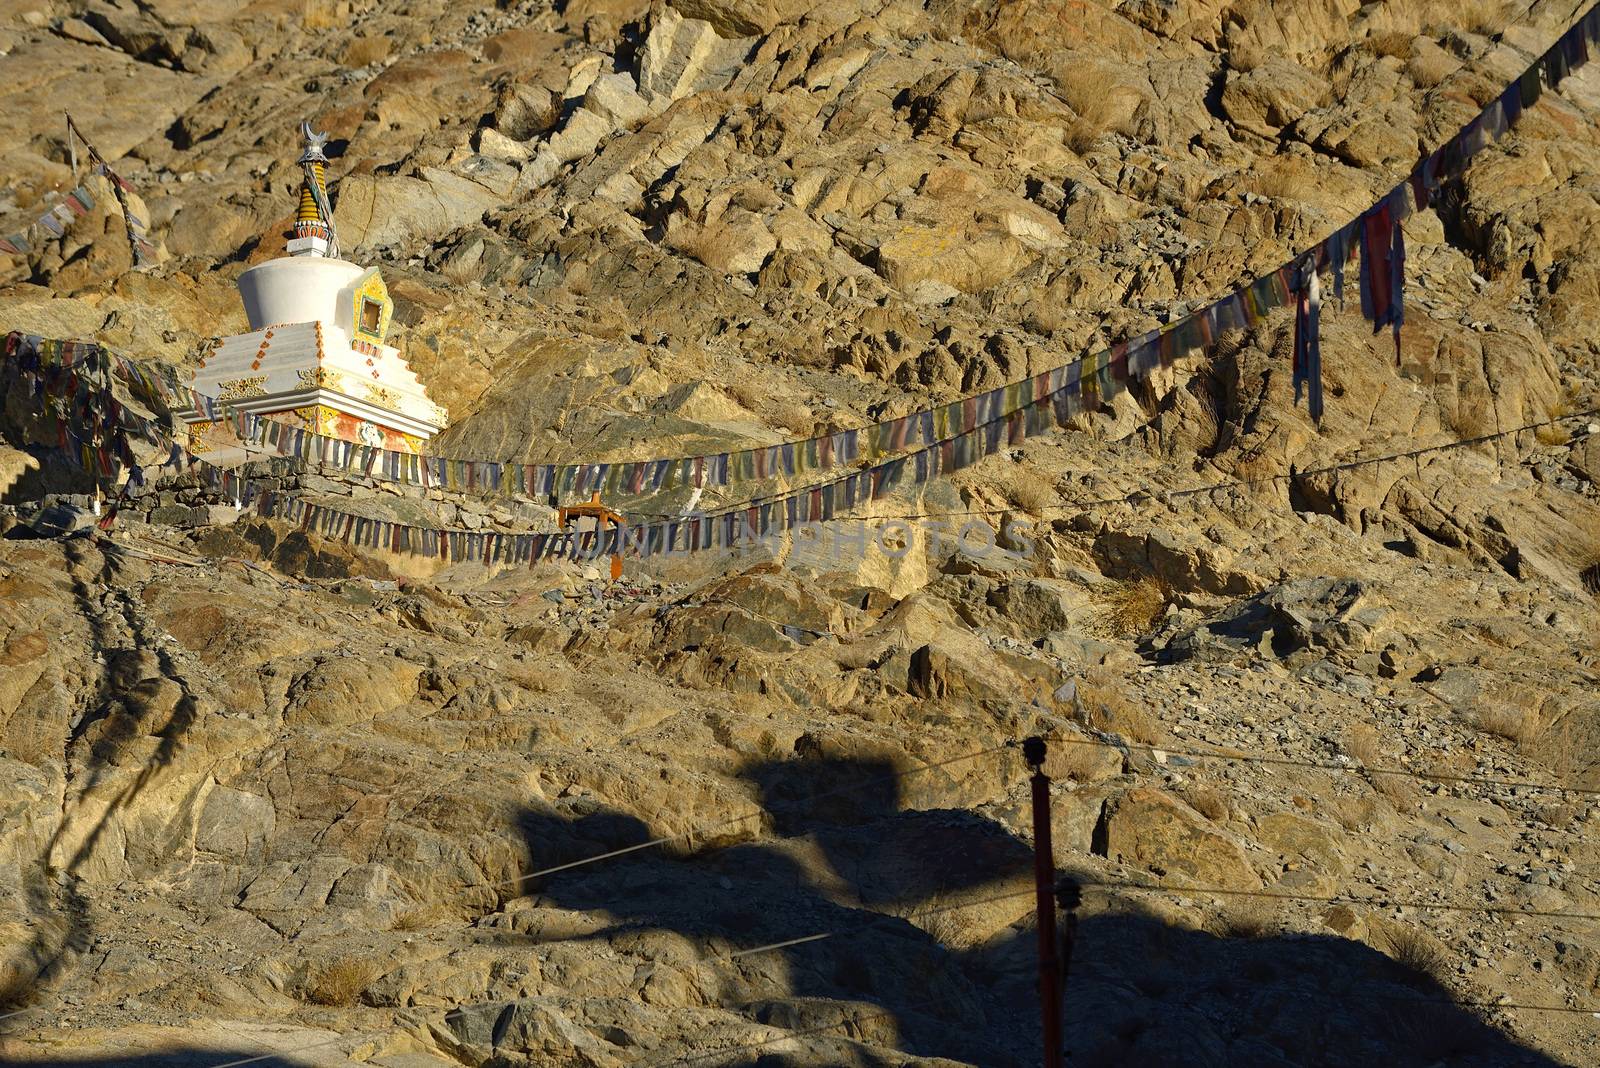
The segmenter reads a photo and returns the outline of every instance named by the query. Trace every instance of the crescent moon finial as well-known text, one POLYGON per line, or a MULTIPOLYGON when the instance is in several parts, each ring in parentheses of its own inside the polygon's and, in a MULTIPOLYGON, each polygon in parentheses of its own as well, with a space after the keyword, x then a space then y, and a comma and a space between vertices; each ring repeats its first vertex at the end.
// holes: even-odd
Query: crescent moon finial
POLYGON ((328 134, 315 132, 312 127, 310 121, 306 118, 300 125, 300 131, 305 143, 305 147, 300 162, 322 161, 326 162, 324 149, 329 139, 328 134))

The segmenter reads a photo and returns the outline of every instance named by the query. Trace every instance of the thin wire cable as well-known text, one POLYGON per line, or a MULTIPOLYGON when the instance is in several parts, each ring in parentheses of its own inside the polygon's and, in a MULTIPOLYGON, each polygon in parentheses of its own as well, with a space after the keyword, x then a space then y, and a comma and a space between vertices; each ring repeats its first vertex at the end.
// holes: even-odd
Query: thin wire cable
MULTIPOLYGON (((1346 895, 1329 896, 1207 887, 1172 887, 1155 884, 1072 878, 1079 887, 1086 890, 1142 892, 1184 897, 1218 896, 1259 898, 1306 903, 1353 905, 1379 910, 1400 909, 1585 921, 1600 921, 1600 913, 1577 913, 1487 905, 1483 906, 1374 898, 1346 895)), ((708 955, 701 960, 732 960, 857 932, 862 929, 886 920, 903 919, 907 921, 1035 894, 1036 890, 1031 888, 935 908, 907 915, 879 914, 849 928, 823 931, 726 954, 708 955)))
POLYGON ((283 1051, 279 1051, 223 1062, 208 1067, 210 1068, 233 1068, 278 1059, 286 1059, 308 1050, 323 1048, 353 1040, 382 1036, 391 1032, 397 1028, 389 1028, 382 1031, 360 1032, 350 1035, 344 1035, 283 1051))
MULTIPOLYGON (((1176 888, 1124 883, 1080 882, 1081 887, 1196 896, 1208 894, 1361 905, 1369 907, 1419 909, 1573 919, 1600 919, 1600 914, 1580 914, 1486 906, 1462 906, 1436 903, 1383 901, 1363 898, 1288 894, 1266 891, 1245 891, 1220 888, 1176 888)), ((1226 482, 1183 490, 1150 492, 1146 491, 1106 500, 1073 505, 1046 506, 1044 510, 1130 502, 1154 497, 1172 499, 1230 488, 1239 488, 1340 471, 1483 443, 1572 419, 1589 417, 1600 413, 1600 408, 1547 421, 1452 443, 1282 475, 1226 482)), ((1533 783, 1387 769, 1360 768, 1309 761, 1234 754, 1164 749, 1166 753, 1212 759, 1225 759, 1316 768, 1353 773, 1392 774, 1427 780, 1549 790, 1595 795, 1595 791, 1533 783)), ((1356 994, 1326 1000, 1385 1001, 1504 1011, 1529 1011, 1576 1014, 1600 1018, 1600 1011, 1582 1007, 1521 1004, 1501 1001, 1478 1002, 1449 999, 1407 998, 1390 995, 1356 994)), ((730 1046, 660 1064, 685 1064, 770 1045, 844 1026, 896 1015, 891 1010, 874 1014, 850 1016, 832 1024, 792 1032, 764 1042, 730 1046)), ((609 852, 583 861, 556 866, 508 881, 513 883, 615 857, 704 832, 704 828, 609 852)), ((365 1032, 303 1045, 288 1051, 281 1051, 219 1063, 210 1068, 236 1068, 341 1043, 352 1037, 368 1037, 389 1032, 365 1032)), ((883 917, 909 920, 1035 893, 1031 889, 918 912, 906 917, 883 917)), ((727 960, 828 938, 839 932, 827 932, 731 953, 727 960)), ((879 519, 1001 514, 1016 509, 987 509, 952 512, 869 517, 879 519)), ((897 778, 1006 749, 1002 746, 890 776, 897 778)), ((1154 746, 1118 746, 1097 740, 1056 738, 1070 744, 1094 744, 1109 748, 1154 750, 1154 746)), ((505 1003, 487 1003, 450 1010, 450 1015, 489 1007, 503 1008, 505 1003)), ((32 1006, 0 1015, 2 1021, 34 1011, 32 1006)), ((726 821, 709 829, 726 826, 763 813, 759 812, 726 821)), ((1525 17, 1538 0, 1529 0, 1518 19, 1525 17)), ((861 788, 865 783, 831 792, 838 794, 861 788)), ((1495 39, 1500 42, 1506 31, 1502 30, 1495 39)), ((831 794, 822 794, 809 799, 814 801, 831 794)), ((930 1007, 935 1002, 925 1002, 919 1008, 930 1007)))
POLYGON ((1431 1004, 1449 1007, 1481 1009, 1487 1011, 1533 1011, 1582 1015, 1600 1019, 1600 1006, 1590 1007, 1525 1004, 1512 1002, 1465 1000, 1414 997, 1384 994, 1365 994, 1358 992, 1342 992, 1337 995, 1322 995, 1322 1000, 1364 1002, 1375 1001, 1392 1002, 1404 1004, 1431 1004))
MULTIPOLYGON (((1540 0, 1528 0, 1514 17, 1509 19, 1506 24, 1492 39, 1496 45, 1501 43, 1506 32, 1522 23, 1531 12, 1533 7, 1540 0)), ((686 513, 660 513, 636 511, 629 514, 651 519, 668 519, 677 518, 686 513)), ((1443 91, 1443 87, 1436 87, 1426 94, 1419 114, 1430 108, 1437 95, 1443 91)), ((803 489, 795 489, 786 492, 776 498, 756 498, 757 502, 783 498, 805 492, 803 489)), ((1555 36, 1558 40, 1573 20, 1573 16, 1569 15, 1567 19, 1563 20, 1563 29, 1555 36)), ((1488 53, 1490 49, 1486 49, 1472 59, 1472 63, 1480 62, 1488 53)), ((1291 258, 1291 263, 1303 257, 1303 252, 1291 258)), ((1421 157, 1426 157, 1428 153, 1425 147, 1421 153, 1421 157)), ((1188 303, 1202 305, 1207 302, 1202 301, 1188 303)), ((1328 239, 1325 237, 1315 244, 1319 245, 1328 239)), ((763 446, 750 446, 752 450, 763 446)), ((1078 361, 1071 362, 1079 362, 1087 357, 1080 357, 1078 361)), ((954 403, 954 401, 947 401, 940 404, 954 403)), ((1389 182, 1386 178, 1383 182, 1389 182)), ((969 398, 956 398, 960 399, 971 399, 969 398)), ((889 518, 887 517, 874 517, 878 518, 889 518)), ((1015 385, 1015 382, 1008 385, 1015 385)), ((1462 69, 1466 69, 1465 65, 1462 69)))
MULTIPOLYGON (((898 1010, 886 1010, 864 1014, 848 1015, 833 1023, 796 1030, 787 1030, 782 1036, 758 1042, 724 1046, 711 1051, 652 1063, 648 1068, 667 1068, 671 1066, 697 1063, 739 1052, 759 1049, 795 1039, 823 1033, 853 1024, 857 1024, 885 1018, 893 1018, 909 1010, 903 1008, 898 1010)), ((913 1006, 909 1011, 917 1011, 932 1007, 940 1002, 926 1001, 913 1006)))
MULTIPOLYGON (((697 1063, 738 1053, 765 1048, 780 1043, 878 1019, 895 1018, 907 1012, 920 1012, 944 1003, 941 999, 923 1001, 902 1008, 865 1014, 847 1014, 834 1023, 787 1031, 783 1035, 758 1042, 727 1045, 710 1051, 654 1062, 648 1068, 669 1068, 673 1066, 697 1063)), ((1600 1018, 1600 1007, 1581 1007, 1454 999, 1354 992, 1314 995, 1323 1001, 1390 1002, 1405 1004, 1431 1004, 1460 1009, 1477 1009, 1485 1011, 1534 1011, 1562 1014, 1571 1014, 1600 1018)))
MULTIPOLYGON (((1058 511, 1077 511, 1120 504, 1137 504, 1153 500, 1173 500, 1231 489, 1242 489, 1316 476, 1470 447, 1561 423, 1600 415, 1599 407, 1507 430, 1379 456, 1364 458, 1283 474, 1269 475, 1246 479, 1228 479, 1196 487, 1166 490, 1142 489, 1120 496, 1042 506, 1032 510, 1012 506, 945 511, 900 513, 855 517, 840 517, 819 522, 903 520, 1001 515, 1025 511, 1040 515, 1058 511)), ((757 497, 733 504, 717 506, 717 512, 705 514, 709 518, 801 495, 839 480, 832 480, 783 493, 774 497, 757 497)), ((681 518, 677 516, 657 516, 653 513, 632 512, 627 514, 649 518, 681 518)))
MULTIPOLYGON (((1587 796, 1600 796, 1600 790, 1529 781, 1345 764, 1256 753, 1157 746, 1128 742, 1119 743, 1094 738, 1072 737, 1056 733, 1044 735, 1048 742, 1110 749, 1125 753, 1140 752, 1198 759, 1220 760, 1330 771, 1361 776, 1380 775, 1403 777, 1429 782, 1544 791, 1587 796)), ((490 888, 497 889, 648 849, 684 838, 692 838, 774 812, 770 809, 758 809, 714 823, 557 865, 491 884, 490 888)), ((1014 748, 1019 743, 1010 740, 1000 745, 899 772, 895 772, 805 798, 807 804, 864 789, 885 780, 895 780, 1014 748)))
POLYGON ((1360 775, 1389 775, 1441 783, 1467 784, 1516 789, 1529 789, 1600 797, 1599 790, 1520 780, 1513 780, 1435 772, 1424 772, 1398 768, 1378 767, 1218 750, 1182 749, 1128 742, 1118 743, 1097 739, 1052 734, 1045 737, 1047 741, 1073 745, 1102 747, 1126 752, 1141 751, 1155 757, 1159 754, 1205 759, 1226 760, 1259 764, 1331 771, 1360 775))
MULTIPOLYGON (((1080 888, 1107 891, 1146 892, 1192 897, 1233 896, 1316 903, 1357 905, 1377 909, 1409 909, 1577 920, 1600 920, 1600 914, 1577 913, 1371 898, 1345 895, 1310 895, 1211 887, 1172 887, 1122 881, 1077 879, 1080 888)), ((882 913, 848 930, 825 931, 721 955, 702 955, 701 962, 729 961, 851 933, 878 922, 900 920, 904 922, 1035 894, 1036 890, 1031 888, 932 908, 901 916, 882 913)), ((1600 1018, 1600 1010, 1580 1007, 1373 995, 1352 995, 1357 999, 1429 1004, 1500 1011, 1533 1011, 1589 1015, 1600 1018)), ((866 1015, 850 1015, 832 1024, 794 1031, 764 1042, 734 1045, 658 1063, 662 1066, 693 1063, 739 1051, 758 1048, 860 1022, 899 1015, 909 1010, 902 1008, 866 1015)), ((209 1068, 235 1068, 344 1042, 352 1038, 382 1036, 399 1028, 393 1027, 380 1031, 361 1032, 276 1052, 220 1063, 209 1068)), ((445 1019, 490 1009, 500 1011, 524 999, 491 1001, 457 1006, 446 1012, 445 1019)), ((929 1007, 937 1002, 924 1002, 912 1007, 912 1011, 929 1007)), ((1323 996, 1324 1000, 1348 1000, 1347 995, 1323 996)), ((13 1011, 0 1019, 22 1014, 13 1011)))
POLYGON ((1580 913, 1486 905, 1472 905, 1338 895, 1326 896, 1262 890, 1258 891, 1213 887, 1176 887, 1153 884, 1106 880, 1072 878, 1083 889, 1153 893, 1181 897, 1221 896, 1257 898, 1308 903, 1354 905, 1380 910, 1395 909, 1528 917, 1543 919, 1561 919, 1585 921, 1600 921, 1600 913, 1580 913))
MULTIPOLYGON (((774 809, 762 808, 715 823, 613 850, 584 859, 551 866, 507 880, 491 884, 489 888, 496 889, 650 848, 680 839, 697 837, 754 818, 773 813, 774 809)), ((893 781, 1000 752, 1013 747, 1013 743, 1009 741, 1000 745, 901 771, 874 776, 864 781, 817 794, 809 795, 804 802, 809 805, 824 799, 855 792, 885 781, 893 781)))
MULTIPOLYGON (((1240 896, 1309 902, 1360 905, 1365 907, 1446 911, 1589 920, 1600 920, 1600 914, 1566 913, 1487 906, 1466 906, 1426 902, 1382 900, 1348 896, 1325 896, 1209 888, 1174 888, 1122 882, 1078 880, 1080 888, 1168 893, 1180 896, 1240 896)), ((1323 1000, 1383 1001, 1414 1004, 1434 1004, 1458 1008, 1474 1008, 1489 1011, 1532 1011, 1600 1017, 1600 1007, 1582 1007, 1487 1001, 1359 994, 1320 995, 1323 1000)), ((907 1010, 901 1009, 864 1016, 850 1015, 832 1024, 796 1031, 762 1042, 727 1046, 708 1052, 657 1063, 653 1068, 693 1063, 746 1050, 750 1050, 868 1020, 895 1016, 907 1010)), ((729 954, 726 960, 818 941, 849 931, 829 931, 729 954)), ((918 917, 1034 893, 1031 889, 1012 894, 929 910, 918 917)), ((934 1003, 924 1002, 915 1008, 924 1008, 934 1003)))
POLYGON ((817 942, 841 935, 852 934, 879 923, 894 920, 906 922, 988 904, 992 904, 1021 897, 1031 897, 1037 892, 1035 886, 1029 888, 917 911, 903 915, 878 913, 844 930, 829 930, 724 954, 709 954, 702 956, 701 961, 734 960, 797 945, 817 942))

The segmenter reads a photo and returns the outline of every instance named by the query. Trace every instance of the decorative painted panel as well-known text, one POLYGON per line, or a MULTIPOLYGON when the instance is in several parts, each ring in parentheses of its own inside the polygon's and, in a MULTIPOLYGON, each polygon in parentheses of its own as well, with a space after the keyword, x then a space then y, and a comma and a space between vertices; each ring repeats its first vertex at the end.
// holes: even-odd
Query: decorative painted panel
POLYGON ((392 317, 393 305, 378 268, 372 268, 359 278, 350 289, 353 332, 355 338, 379 344, 383 343, 392 317))
POLYGON ((216 399, 220 401, 236 400, 247 397, 266 394, 265 384, 266 376, 260 375, 222 381, 218 383, 218 394, 216 399))

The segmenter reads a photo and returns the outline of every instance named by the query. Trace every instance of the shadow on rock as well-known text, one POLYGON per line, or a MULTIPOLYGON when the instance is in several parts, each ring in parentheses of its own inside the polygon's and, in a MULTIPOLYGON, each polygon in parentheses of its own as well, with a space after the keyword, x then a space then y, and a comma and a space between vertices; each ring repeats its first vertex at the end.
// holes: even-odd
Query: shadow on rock
POLYGON ((758 763, 743 773, 757 786, 775 832, 785 838, 804 837, 824 854, 829 871, 849 886, 853 900, 863 905, 916 907, 935 904, 953 894, 985 887, 1011 886, 1018 877, 1031 876, 1032 848, 994 821, 959 808, 909 809, 902 793, 906 777, 887 761, 822 758, 758 763))
POLYGON ((53 1055, 47 1059, 7 1058, 0 1047, 0 1064, 9 1068, 127 1068, 208 1068, 248 1061, 269 1068, 273 1065, 286 1065, 304 1063, 290 1051, 281 1055, 263 1054, 259 1051, 241 1047, 236 1049, 180 1049, 148 1054, 122 1054, 108 1058, 79 1055, 53 1055))
MULTIPOLYGON (((984 896, 1018 888, 1013 878, 1029 870, 1030 848, 993 821, 962 810, 900 811, 895 778, 875 763, 828 760, 759 766, 751 773, 784 840, 739 844, 678 859, 654 848, 550 875, 528 889, 537 907, 604 916, 603 925, 577 937, 613 941, 640 931, 672 932, 694 945, 715 1002, 759 1021, 794 1031, 827 1030, 848 1014, 863 1020, 822 1039, 853 1032, 870 1044, 1000 1068, 1031 1063, 1024 1041, 1035 1002, 997 997, 986 957, 994 947, 1017 939, 1012 923, 1027 903, 1015 894, 998 905, 984 896), (949 907, 975 898, 973 909, 949 907)), ((525 811, 520 821, 534 871, 653 840, 659 833, 632 817, 579 802, 551 811, 525 811)), ((792 1063, 776 1050, 764 1050, 751 1063, 792 1063)), ((864 1050, 855 1050, 850 1064, 873 1064, 864 1050)))
POLYGON ((1156 916, 1130 911, 1091 916, 1080 923, 1067 987, 1066 1008, 1068 1062, 1081 1068, 1139 1065, 1143 1068, 1332 1068, 1380 1064, 1393 1068, 1513 1068, 1565 1068, 1550 1057, 1522 1046, 1459 1004, 1433 979, 1408 970, 1360 941, 1328 935, 1226 937, 1173 925, 1156 916))
POLYGON ((105 651, 106 664, 91 702, 72 720, 64 757, 77 766, 61 818, 34 861, 24 870, 23 895, 32 920, 30 937, 0 956, 0 1015, 32 1003, 88 950, 95 936, 91 905, 79 888, 79 876, 117 820, 175 759, 201 714, 200 702, 137 604, 123 593, 116 604, 103 597, 117 566, 115 558, 97 553, 84 538, 67 542, 66 554, 74 598, 89 627, 94 647, 105 651), (156 744, 121 788, 100 806, 85 806, 90 815, 80 817, 77 806, 96 794, 105 777, 131 763, 126 755, 153 738, 156 744), (119 614, 134 633, 134 646, 118 648, 107 617, 119 614))

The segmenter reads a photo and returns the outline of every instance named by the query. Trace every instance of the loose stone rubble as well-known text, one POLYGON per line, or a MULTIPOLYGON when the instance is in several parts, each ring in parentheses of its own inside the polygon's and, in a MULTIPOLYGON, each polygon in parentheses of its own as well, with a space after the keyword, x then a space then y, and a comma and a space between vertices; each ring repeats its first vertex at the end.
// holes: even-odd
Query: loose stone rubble
MULTIPOLYGON (((1049 733, 1057 861, 1086 887, 1067 1001, 1073 1064, 1580 1065, 1600 1060, 1591 1017, 1508 1006, 1600 1006, 1600 934, 1600 899, 1595 796, 1527 784, 1599 790, 1600 417, 1577 418, 1471 447, 1315 475, 1312 469, 1531 425, 1600 407, 1595 362, 1600 76, 1589 67, 1408 225, 1407 321, 1400 351, 1330 297, 1323 322, 1329 415, 1318 429, 1292 401, 1286 318, 1161 374, 1153 388, 870 514, 980 511, 1027 534, 986 547, 918 527, 912 553, 787 544, 638 565, 607 586, 604 560, 494 571, 365 552, 250 514, 182 479, 154 485, 98 534, 86 484, 56 460, 8 394, 0 474, 0 963, 0 1055, 17 1064, 207 1063, 305 1048, 304 1063, 385 1065, 942 1064, 1037 1064, 1028 794, 1017 739, 1049 733), (657 846, 530 878, 530 874, 663 838, 657 846), (1171 501, 1157 491, 1261 479, 1171 501), (1428 911, 1428 903, 1538 912, 1428 911)), ((1441 4, 1206 0, 812 5, 784 0, 256 5, 25 1, 0 15, 7 167, 0 214, 24 218, 71 178, 59 128, 64 105, 138 190, 163 262, 132 273, 120 221, 103 212, 0 268, 0 329, 96 338, 139 357, 188 364, 204 338, 243 330, 232 279, 281 250, 299 119, 331 131, 340 234, 389 278, 402 353, 458 421, 437 441, 442 453, 530 459, 684 454, 850 426, 1004 383, 1146 327, 1271 266, 1368 205, 1552 41, 1572 5, 1441 4)), ((528 502, 438 498, 273 463, 260 477, 366 514, 480 529, 526 529, 549 518, 528 502)))

